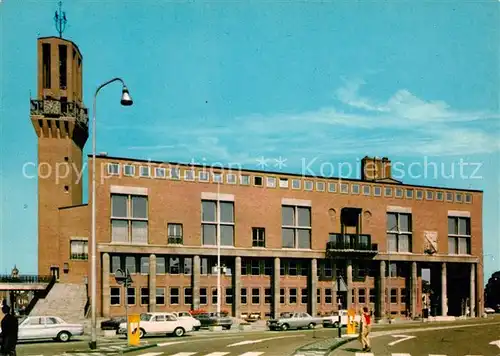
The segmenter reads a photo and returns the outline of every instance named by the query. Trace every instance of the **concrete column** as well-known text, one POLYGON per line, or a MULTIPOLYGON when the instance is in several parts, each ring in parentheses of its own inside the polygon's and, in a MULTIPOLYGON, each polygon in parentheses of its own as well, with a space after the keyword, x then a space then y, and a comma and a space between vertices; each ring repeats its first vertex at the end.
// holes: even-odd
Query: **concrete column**
POLYGON ((274 318, 275 318, 279 317, 280 297, 280 266, 281 266, 279 257, 274 258, 273 282, 273 292, 272 313, 274 318))
POLYGON ((336 263, 332 262, 332 282, 333 280, 332 287, 332 297, 334 306, 333 307, 334 310, 338 310, 337 295, 338 284, 337 277, 337 272, 336 263))
POLYGON ((378 287, 377 310, 377 317, 381 319, 385 318, 386 310, 386 300, 385 302, 386 296, 386 262, 384 261, 380 261, 380 274, 378 278, 378 287))
POLYGON ((346 306, 348 310, 352 305, 353 291, 353 277, 352 260, 348 260, 347 263, 347 297, 346 306))
POLYGON ((311 265, 310 267, 311 269, 309 277, 310 278, 309 285, 309 312, 311 316, 315 317, 317 313, 317 286, 318 282, 317 267, 317 259, 312 259, 311 261, 311 265))
POLYGON ((415 318, 417 314, 417 308, 418 298, 417 293, 418 281, 417 264, 416 262, 412 262, 411 269, 411 308, 412 318, 415 318))
POLYGON ((110 257, 108 253, 104 253, 102 259, 102 317, 109 317, 110 313, 110 284, 109 280, 110 276, 110 257))
POLYGON ((157 287, 156 280, 156 256, 152 253, 149 258, 149 312, 155 312, 156 310, 156 285, 157 287))
POLYGON ((470 312, 471 317, 475 317, 476 315, 476 271, 475 264, 472 263, 470 266, 470 312))
POLYGON ((447 293, 447 266, 445 262, 442 263, 441 274, 441 312, 442 316, 447 316, 448 312, 447 293))
POLYGON ((193 302, 192 309, 199 309, 200 307, 200 281, 201 265, 201 261, 200 256, 194 256, 193 260, 192 281, 192 288, 193 302))
POLYGON ((233 316, 236 318, 240 318, 241 312, 240 308, 241 302, 241 257, 235 257, 235 261, 233 275, 233 316))

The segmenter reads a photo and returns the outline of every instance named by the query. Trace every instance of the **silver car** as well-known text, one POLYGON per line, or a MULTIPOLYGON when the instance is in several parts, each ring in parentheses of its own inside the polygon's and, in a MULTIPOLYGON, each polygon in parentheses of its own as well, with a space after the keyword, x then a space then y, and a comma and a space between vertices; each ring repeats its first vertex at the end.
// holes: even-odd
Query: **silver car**
POLYGON ((270 330, 280 330, 285 331, 289 329, 297 329, 306 328, 313 329, 318 325, 322 325, 322 319, 313 317, 307 313, 303 312, 296 312, 294 313, 282 313, 278 319, 272 319, 267 322, 267 325, 270 330))
POLYGON ((52 339, 64 342, 69 341, 72 336, 80 336, 84 334, 84 326, 81 324, 69 324, 62 319, 56 316, 30 316, 19 319, 18 341, 48 339, 52 339))

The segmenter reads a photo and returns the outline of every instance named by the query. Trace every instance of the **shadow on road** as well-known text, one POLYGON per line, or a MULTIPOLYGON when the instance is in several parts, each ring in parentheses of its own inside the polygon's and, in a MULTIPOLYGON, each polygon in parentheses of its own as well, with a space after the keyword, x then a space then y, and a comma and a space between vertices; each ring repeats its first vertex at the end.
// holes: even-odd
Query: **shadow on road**
POLYGON ((356 348, 343 348, 342 351, 344 351, 354 353, 360 352, 363 350, 356 348))

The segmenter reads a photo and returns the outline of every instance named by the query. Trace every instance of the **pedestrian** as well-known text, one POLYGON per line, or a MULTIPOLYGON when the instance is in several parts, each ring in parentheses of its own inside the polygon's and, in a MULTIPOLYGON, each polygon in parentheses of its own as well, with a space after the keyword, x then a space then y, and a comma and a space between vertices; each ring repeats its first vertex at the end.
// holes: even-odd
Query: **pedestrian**
POLYGON ((2 313, 5 315, 1 322, 1 328, 0 339, 1 337, 0 351, 1 355, 10 356, 16 356, 16 347, 18 339, 18 321, 16 317, 10 313, 10 309, 8 305, 2 305, 2 313))
POLYGON ((367 307, 364 307, 361 316, 361 325, 360 336, 361 342, 363 349, 363 351, 367 352, 371 351, 370 341, 369 338, 369 334, 371 330, 371 315, 367 307))

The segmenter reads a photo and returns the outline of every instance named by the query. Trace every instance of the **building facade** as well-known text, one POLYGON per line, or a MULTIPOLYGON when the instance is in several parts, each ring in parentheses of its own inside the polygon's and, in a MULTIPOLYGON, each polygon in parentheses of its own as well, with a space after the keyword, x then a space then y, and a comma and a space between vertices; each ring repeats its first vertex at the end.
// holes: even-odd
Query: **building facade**
POLYGON ((39 273, 54 273, 61 283, 91 283, 89 253, 92 203, 97 211, 98 311, 101 316, 125 315, 125 303, 131 312, 203 309, 215 312, 217 301, 217 241, 220 241, 222 309, 236 316, 253 312, 267 318, 288 311, 307 311, 315 316, 342 308, 369 306, 380 319, 390 316, 419 316, 422 312, 422 274, 425 269, 431 275, 432 313, 436 315, 463 315, 464 305, 470 306, 473 316, 483 308, 482 233, 482 191, 406 185, 392 178, 390 161, 386 158, 365 157, 361 162, 361 179, 342 179, 147 161, 102 155, 96 157, 97 201, 82 202, 82 170, 92 167, 91 156, 85 166, 82 151, 88 137, 88 115, 82 97, 82 57, 76 45, 64 38, 39 38, 39 98, 31 100, 31 119, 38 137, 39 273), (133 284, 126 290, 115 282, 114 273, 119 268, 131 272, 133 284))

